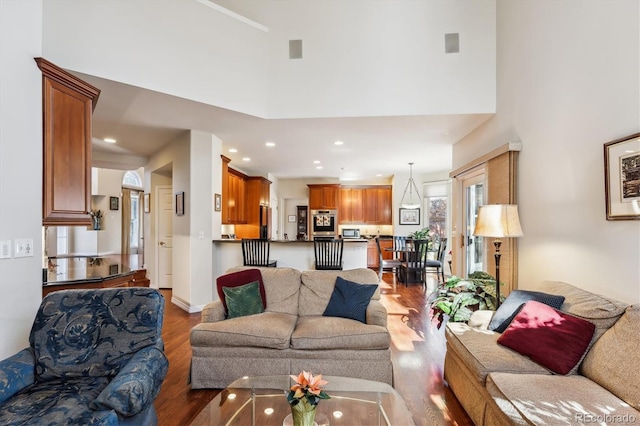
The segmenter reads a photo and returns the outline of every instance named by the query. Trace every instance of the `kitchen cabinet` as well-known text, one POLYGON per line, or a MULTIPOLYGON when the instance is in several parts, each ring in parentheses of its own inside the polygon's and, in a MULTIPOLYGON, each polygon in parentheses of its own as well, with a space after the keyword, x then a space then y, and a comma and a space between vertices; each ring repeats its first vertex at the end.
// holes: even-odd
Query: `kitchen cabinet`
MULTIPOLYGON (((367 267, 372 268, 377 270, 379 267, 379 256, 377 247, 375 239, 369 239, 367 247, 367 267)), ((380 245, 382 252, 383 259, 388 260, 393 259, 394 253, 391 251, 385 251, 386 248, 393 248, 393 239, 380 239, 380 245)))
POLYGON ((391 186, 378 186, 374 187, 365 188, 363 199, 364 209, 364 223, 371 224, 392 224, 392 193, 391 186))
POLYGON ((91 208, 91 160, 92 114, 100 94, 100 90, 42 58, 34 58, 42 73, 43 107, 43 202, 42 213, 43 225, 91 225, 91 217, 88 213, 91 208))
POLYGON ((360 224, 364 223, 364 188, 348 188, 342 187, 339 192, 339 201, 338 216, 340 224, 351 224, 353 223, 360 224))
POLYGON ((309 190, 309 207, 311 210, 326 209, 338 209, 338 198, 340 186, 339 184, 308 184, 309 190))
MULTIPOLYGON (((271 182, 263 177, 254 177, 246 176, 244 182, 245 189, 244 194, 245 221, 235 227, 236 238, 261 238, 260 231, 261 220, 262 219, 270 230, 268 223, 271 217, 261 218, 261 214, 270 216, 269 212, 268 203, 270 199, 270 188, 271 182)), ((270 238, 269 234, 266 238, 270 238)))
POLYGON ((245 200, 245 180, 243 174, 232 169, 228 166, 231 159, 221 155, 222 161, 222 224, 237 224, 246 223, 245 200))

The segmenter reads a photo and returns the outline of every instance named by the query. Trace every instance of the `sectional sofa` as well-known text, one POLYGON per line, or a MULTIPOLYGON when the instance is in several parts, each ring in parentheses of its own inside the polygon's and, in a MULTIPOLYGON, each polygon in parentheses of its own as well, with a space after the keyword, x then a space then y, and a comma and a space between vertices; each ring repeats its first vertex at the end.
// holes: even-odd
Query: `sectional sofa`
POLYGON ((300 271, 290 268, 254 268, 240 267, 230 269, 227 274, 254 269, 259 269, 266 299, 264 312, 226 319, 225 306, 220 299, 207 304, 202 313, 202 321, 191 330, 192 361, 190 378, 192 388, 224 388, 233 381, 244 376, 297 374, 304 370, 317 374, 352 377, 394 384, 386 310, 380 302, 379 288, 366 301, 366 318, 364 322, 344 317, 323 315, 332 297, 338 276, 357 285, 379 285, 378 274, 366 268, 341 271, 300 271))
MULTIPOLYGON (((534 353, 525 356, 520 352, 504 345, 500 337, 515 330, 520 325, 512 322, 502 334, 488 329, 492 312, 477 311, 468 323, 448 323, 446 327, 446 351, 444 376, 450 387, 476 425, 512 425, 615 424, 640 424, 640 370, 637 366, 640 359, 640 305, 631 306, 578 288, 567 283, 548 281, 542 283, 537 290, 542 293, 565 296, 560 311, 571 316, 558 317, 553 329, 576 317, 595 325, 592 339, 587 338, 586 350, 577 363, 567 374, 559 374, 533 360, 548 355, 544 352, 559 349, 561 358, 571 350, 571 340, 563 335, 551 342, 554 347, 548 348, 543 340, 533 335, 528 343, 526 334, 516 341, 515 347, 526 346, 534 353)), ((529 302, 523 306, 536 307, 535 302, 529 302)), ((519 314, 513 321, 522 320, 523 315, 519 314)), ((528 318, 535 321, 540 318, 528 318)))

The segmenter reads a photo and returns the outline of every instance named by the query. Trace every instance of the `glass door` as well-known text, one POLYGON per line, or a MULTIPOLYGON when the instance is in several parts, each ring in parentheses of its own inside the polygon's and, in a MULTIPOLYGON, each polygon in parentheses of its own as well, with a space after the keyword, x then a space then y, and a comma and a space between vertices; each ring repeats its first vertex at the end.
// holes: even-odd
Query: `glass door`
POLYGON ((462 258, 464 265, 463 269, 465 278, 471 273, 477 271, 482 271, 484 262, 483 238, 473 236, 479 207, 484 204, 485 200, 484 169, 469 176, 463 180, 463 227, 464 231, 463 240, 463 249, 462 258))

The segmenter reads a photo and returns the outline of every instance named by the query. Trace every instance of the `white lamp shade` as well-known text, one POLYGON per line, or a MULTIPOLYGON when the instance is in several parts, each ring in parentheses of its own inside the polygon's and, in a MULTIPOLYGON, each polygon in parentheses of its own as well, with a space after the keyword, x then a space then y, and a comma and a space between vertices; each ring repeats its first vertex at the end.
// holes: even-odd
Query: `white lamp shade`
POLYGON ((523 235, 519 220, 517 205, 501 204, 489 205, 480 206, 473 235, 478 236, 499 238, 506 237, 518 237, 523 235))

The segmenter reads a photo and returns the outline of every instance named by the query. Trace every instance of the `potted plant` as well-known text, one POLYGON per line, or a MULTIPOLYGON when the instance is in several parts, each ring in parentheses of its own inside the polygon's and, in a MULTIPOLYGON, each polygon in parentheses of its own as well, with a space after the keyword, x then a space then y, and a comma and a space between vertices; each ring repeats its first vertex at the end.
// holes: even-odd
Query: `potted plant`
MULTIPOLYGON (((449 321, 456 322, 467 322, 475 310, 495 310, 497 305, 496 301, 495 286, 495 278, 485 272, 477 271, 469 275, 468 279, 462 279, 456 276, 450 277, 429 302, 433 321, 437 322, 437 326, 439 329, 447 317, 449 321)), ((501 301, 505 298, 501 296, 501 301)))

